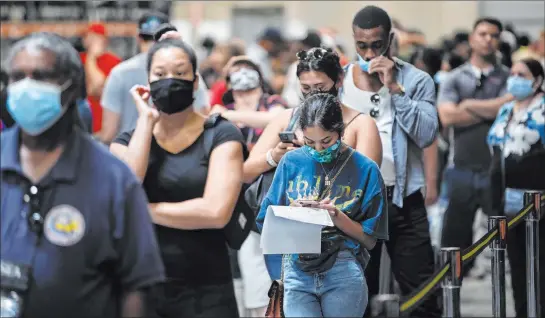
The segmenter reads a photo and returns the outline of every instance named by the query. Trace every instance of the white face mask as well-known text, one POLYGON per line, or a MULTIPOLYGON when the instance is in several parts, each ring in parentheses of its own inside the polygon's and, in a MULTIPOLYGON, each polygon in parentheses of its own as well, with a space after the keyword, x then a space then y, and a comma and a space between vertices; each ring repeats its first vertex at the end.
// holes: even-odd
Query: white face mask
POLYGON ((230 74, 230 85, 231 89, 239 91, 246 91, 254 89, 259 87, 260 82, 259 73, 252 69, 242 68, 237 71, 230 74))

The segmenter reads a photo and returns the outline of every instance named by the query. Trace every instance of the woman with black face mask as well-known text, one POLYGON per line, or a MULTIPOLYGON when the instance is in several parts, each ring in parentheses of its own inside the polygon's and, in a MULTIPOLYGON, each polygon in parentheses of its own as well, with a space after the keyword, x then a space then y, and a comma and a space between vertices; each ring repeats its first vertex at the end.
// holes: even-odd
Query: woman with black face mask
POLYGON ((148 54, 149 87, 135 86, 131 91, 139 112, 139 117, 135 130, 119 135, 110 146, 111 152, 126 162, 143 182, 150 204, 150 213, 156 226, 156 233, 165 266, 167 279, 164 285, 152 291, 149 306, 151 310, 150 316, 173 317, 239 317, 232 282, 226 239, 222 230, 230 219, 241 189, 245 148, 241 132, 232 124, 218 116, 206 119, 194 111, 192 105, 198 85, 196 70, 197 61, 193 49, 180 39, 168 38, 155 43, 148 54), (152 107, 148 102, 151 97, 152 107))

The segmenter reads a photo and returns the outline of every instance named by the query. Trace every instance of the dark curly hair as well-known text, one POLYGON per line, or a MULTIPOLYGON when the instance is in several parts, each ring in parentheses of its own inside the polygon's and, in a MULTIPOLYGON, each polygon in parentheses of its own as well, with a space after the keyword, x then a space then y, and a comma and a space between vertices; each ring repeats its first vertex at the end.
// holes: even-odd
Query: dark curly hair
POLYGON ((308 98, 304 100, 299 113, 299 127, 303 130, 310 127, 318 126, 326 131, 335 132, 342 136, 345 126, 343 119, 341 104, 338 98, 330 94, 317 92, 310 94, 308 98))
POLYGON ((300 73, 312 71, 325 73, 326 75, 336 83, 340 78, 344 72, 340 62, 340 58, 333 50, 318 47, 305 51, 301 51, 296 54, 299 60, 296 73, 298 78, 302 74, 300 73))

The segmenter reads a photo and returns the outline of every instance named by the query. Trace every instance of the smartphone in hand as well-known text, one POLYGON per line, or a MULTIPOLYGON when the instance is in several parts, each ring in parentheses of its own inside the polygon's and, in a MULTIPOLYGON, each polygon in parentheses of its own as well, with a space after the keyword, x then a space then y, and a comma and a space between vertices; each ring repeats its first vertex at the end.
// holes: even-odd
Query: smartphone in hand
POLYGON ((293 132, 281 132, 279 133, 279 137, 281 141, 281 142, 286 143, 292 143, 296 138, 295 133, 293 132))
POLYGON ((298 200, 300 201, 296 201, 303 207, 309 207, 314 208, 312 207, 317 207, 319 206, 319 202, 312 200, 298 200))

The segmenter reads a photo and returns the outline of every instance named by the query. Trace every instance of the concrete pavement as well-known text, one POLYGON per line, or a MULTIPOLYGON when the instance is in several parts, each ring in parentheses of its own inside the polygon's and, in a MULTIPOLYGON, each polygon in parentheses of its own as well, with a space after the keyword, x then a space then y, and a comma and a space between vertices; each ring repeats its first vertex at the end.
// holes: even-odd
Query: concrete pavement
MULTIPOLYGON (((461 313, 462 317, 493 317, 492 312, 492 287, 490 274, 482 279, 479 279, 471 277, 464 279, 461 292, 461 313)), ((506 293, 507 317, 515 317, 512 294, 510 285, 510 277, 506 276, 506 293)))

